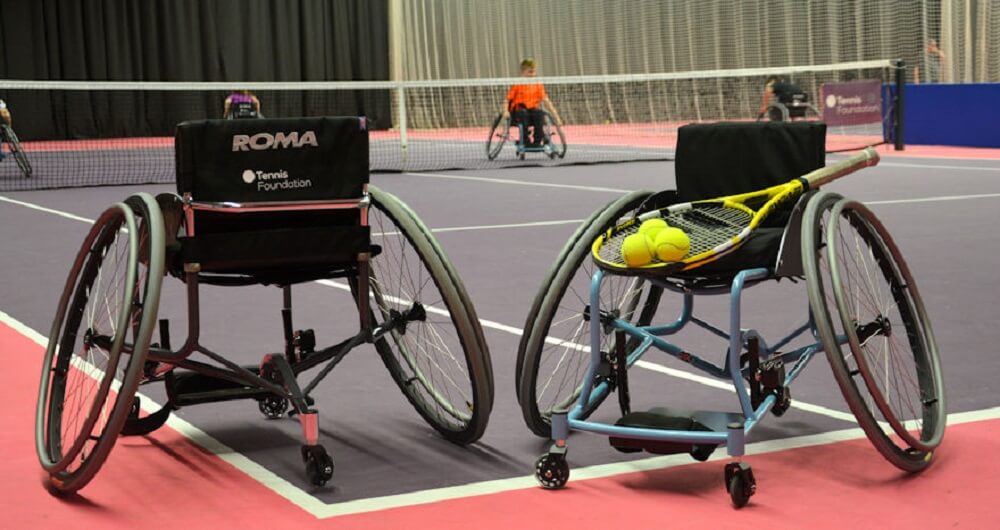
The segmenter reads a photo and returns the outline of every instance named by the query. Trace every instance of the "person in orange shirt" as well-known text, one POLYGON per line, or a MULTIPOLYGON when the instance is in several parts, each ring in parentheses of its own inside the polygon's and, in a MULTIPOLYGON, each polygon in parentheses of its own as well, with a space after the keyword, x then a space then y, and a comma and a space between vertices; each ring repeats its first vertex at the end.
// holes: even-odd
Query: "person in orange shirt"
MULTIPOLYGON (((547 95, 544 86, 539 83, 513 85, 509 90, 504 107, 502 111, 504 120, 509 116, 513 117, 512 123, 523 123, 526 127, 530 125, 532 130, 531 141, 527 143, 526 138, 521 138, 527 147, 541 147, 545 141, 544 132, 544 112, 541 107, 543 103, 548 109, 555 123, 561 126, 561 120, 555 107, 547 95)), ((534 78, 537 74, 537 64, 533 58, 526 58, 520 63, 521 77, 534 78)))

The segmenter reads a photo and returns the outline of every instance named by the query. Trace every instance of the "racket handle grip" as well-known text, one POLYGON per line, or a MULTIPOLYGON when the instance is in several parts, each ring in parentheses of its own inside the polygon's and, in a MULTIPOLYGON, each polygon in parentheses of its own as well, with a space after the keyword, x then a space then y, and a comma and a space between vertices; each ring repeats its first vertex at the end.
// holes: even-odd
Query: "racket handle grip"
POLYGON ((877 165, 880 159, 879 155, 874 148, 868 147, 860 153, 840 162, 818 169, 802 177, 806 182, 809 189, 815 189, 837 179, 869 166, 877 165))

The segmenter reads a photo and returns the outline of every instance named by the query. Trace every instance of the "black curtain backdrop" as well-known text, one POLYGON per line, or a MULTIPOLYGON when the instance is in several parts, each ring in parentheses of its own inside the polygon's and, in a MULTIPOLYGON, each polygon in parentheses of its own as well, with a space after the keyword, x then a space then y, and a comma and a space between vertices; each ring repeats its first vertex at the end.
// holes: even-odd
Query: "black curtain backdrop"
MULTIPOLYGON (((156 81, 313 81, 388 80, 388 0, 0 0, 0 78, 27 80, 156 81)), ((8 103, 21 139, 49 139, 172 135, 176 123, 191 118, 220 117, 226 92, 153 92, 0 90, 0 97, 8 103)), ((391 94, 387 92, 286 92, 257 93, 267 116, 328 115, 367 115, 375 127, 389 127, 391 94)))

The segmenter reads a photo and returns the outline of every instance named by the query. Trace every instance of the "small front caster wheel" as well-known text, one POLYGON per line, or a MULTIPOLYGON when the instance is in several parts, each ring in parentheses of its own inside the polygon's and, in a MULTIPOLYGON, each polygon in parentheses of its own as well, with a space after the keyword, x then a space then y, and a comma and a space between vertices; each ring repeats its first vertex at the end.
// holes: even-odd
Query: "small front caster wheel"
POLYGON ((309 479, 310 483, 316 486, 323 486, 333 476, 334 464, 332 457, 328 455, 324 447, 320 445, 304 445, 302 448, 302 456, 306 466, 306 472, 309 479))
POLYGON ((558 489, 563 487, 568 481, 570 470, 565 455, 547 453, 539 458, 536 462, 535 469, 535 476, 539 483, 546 489, 558 489))
POLYGON ((259 409, 263 415, 269 419, 279 419, 284 415, 288 408, 288 404, 286 399, 275 396, 270 396, 263 399, 258 402, 259 409))
POLYGON ((740 508, 744 506, 748 503, 749 499, 756 491, 756 484, 750 465, 745 463, 731 463, 726 465, 725 470, 725 483, 733 504, 736 508, 740 508))

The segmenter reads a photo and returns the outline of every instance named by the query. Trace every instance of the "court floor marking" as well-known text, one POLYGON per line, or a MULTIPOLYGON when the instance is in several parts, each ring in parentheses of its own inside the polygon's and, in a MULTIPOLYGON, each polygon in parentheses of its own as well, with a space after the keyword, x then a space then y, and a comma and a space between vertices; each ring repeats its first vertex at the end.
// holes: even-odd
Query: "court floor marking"
MULTIPOLYGON (((168 425, 193 443, 226 462, 267 488, 290 501, 317 518, 325 518, 404 507, 516 490, 539 488, 533 475, 515 477, 371 498, 361 499, 333 504, 327 504, 217 440, 200 429, 172 414, 167 421, 168 425)), ((572 469, 574 481, 609 477, 627 473, 662 469, 684 465, 695 465, 688 454, 675 454, 640 459, 632 461, 586 466, 572 469)), ((751 443, 746 445, 746 454, 750 456, 797 448, 828 444, 864 438, 864 434, 860 427, 808 435, 751 443)), ((976 411, 950 414, 947 422, 952 425, 970 422, 1000 419, 1000 406, 976 411)), ((8 326, 45 349, 47 341, 46 337, 0 310, 0 324, 8 326)), ((154 410, 160 406, 140 392, 144 410, 154 410)), ((713 461, 728 459, 728 455, 717 453, 708 460, 713 461)))
POLYGON ((581 190, 585 191, 606 192, 625 194, 633 190, 593 186, 588 186, 517 180, 488 177, 481 177, 465 175, 452 175, 432 173, 415 173, 409 172, 404 174, 413 176, 482 182, 516 185, 559 188, 581 190))
POLYGON ((965 166, 943 165, 917 164, 913 164, 894 162, 889 162, 881 161, 876 167, 884 166, 893 167, 900 167, 920 169, 938 169, 959 170, 982 171, 1000 171, 1000 167, 980 166, 965 166))
MULTIPOLYGON (((537 486, 533 476, 502 479, 367 499, 361 499, 334 504, 327 504, 217 440, 200 429, 172 414, 167 422, 169 426, 207 451, 218 456, 269 489, 317 517, 322 518, 426 503, 537 486)), ((630 462, 594 465, 574 470, 574 477, 580 479, 595 478, 648 469, 655 469, 691 463, 688 455, 670 455, 643 459, 630 462)), ((863 432, 858 428, 841 431, 747 444, 747 453, 752 454, 863 437, 863 432)), ((44 348, 47 342, 46 338, 0 310, 0 321, 25 335, 44 348)), ((0 196, 2 200, 66 218, 93 224, 92 220, 64 212, 0 196)), ((714 387, 719 381, 649 363, 664 373, 677 372, 687 378, 705 379, 714 387)), ((483 326, 518 334, 524 333, 521 329, 482 319, 483 326)), ((140 393, 144 410, 155 411, 161 406, 152 399, 140 393)), ((983 419, 1000 418, 1000 406, 983 412, 989 412, 983 419)), ((809 411, 823 414, 825 407, 813 406, 809 411)), ((339 288, 348 288, 332 282, 328 282, 339 288)), ((719 455, 712 460, 726 457, 719 455)))

